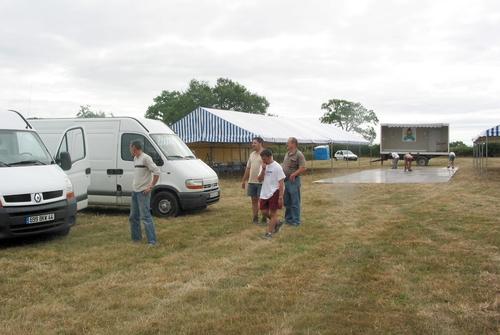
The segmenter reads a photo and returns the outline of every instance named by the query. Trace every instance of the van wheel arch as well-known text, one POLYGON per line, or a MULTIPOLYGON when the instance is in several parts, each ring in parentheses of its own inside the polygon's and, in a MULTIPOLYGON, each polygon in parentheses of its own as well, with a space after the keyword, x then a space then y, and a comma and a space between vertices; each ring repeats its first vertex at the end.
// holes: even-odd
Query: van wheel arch
POLYGON ((152 195, 151 202, 151 207, 154 215, 158 217, 175 217, 179 214, 180 210, 180 202, 178 196, 172 190, 166 189, 156 189, 152 195))

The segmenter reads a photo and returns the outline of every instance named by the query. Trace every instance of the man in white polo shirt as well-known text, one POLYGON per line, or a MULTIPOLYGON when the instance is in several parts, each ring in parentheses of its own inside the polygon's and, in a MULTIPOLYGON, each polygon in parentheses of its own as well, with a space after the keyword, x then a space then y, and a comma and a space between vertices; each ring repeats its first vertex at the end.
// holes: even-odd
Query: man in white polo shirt
POLYGON ((152 189, 159 180, 160 170, 149 155, 145 154, 142 149, 142 143, 139 141, 133 141, 130 146, 130 152, 134 158, 133 162, 134 166, 133 188, 130 215, 129 219, 131 230, 131 237, 134 242, 138 242, 142 239, 141 224, 141 220, 144 224, 145 230, 149 245, 155 245, 157 242, 154 224, 150 210, 151 193, 152 189))

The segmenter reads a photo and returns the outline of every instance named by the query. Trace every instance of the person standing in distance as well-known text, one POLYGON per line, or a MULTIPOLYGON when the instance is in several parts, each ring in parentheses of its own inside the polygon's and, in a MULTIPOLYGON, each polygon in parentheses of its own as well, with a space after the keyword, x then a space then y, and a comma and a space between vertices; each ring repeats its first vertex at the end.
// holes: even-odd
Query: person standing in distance
POLYGON ((454 152, 450 152, 448 156, 449 161, 448 162, 448 170, 451 166, 453 170, 454 168, 455 170, 455 166, 454 162, 456 157, 456 155, 454 152))
POLYGON ((298 140, 294 137, 289 137, 287 144, 288 151, 285 156, 282 166, 286 176, 285 183, 285 194, 284 198, 285 214, 285 223, 296 227, 301 224, 301 180, 300 175, 306 171, 306 161, 304 155, 298 148, 298 140))
POLYGON ((143 152, 142 143, 139 141, 133 141, 130 146, 130 151, 133 157, 134 171, 133 188, 130 215, 129 220, 130 224, 132 241, 138 242, 142 239, 141 220, 144 224, 145 231, 149 245, 155 245, 157 241, 154 224, 150 209, 151 193, 152 189, 159 179, 160 170, 149 155, 143 152))
MULTIPOLYGON (((259 223, 258 217, 259 209, 259 198, 261 190, 262 183, 258 179, 260 168, 261 170, 262 160, 260 154, 264 150, 263 143, 263 139, 260 137, 254 137, 251 144, 253 150, 250 154, 247 163, 244 175, 242 181, 242 188, 247 190, 247 195, 251 198, 253 218, 254 225, 259 223)), ((267 220, 263 214, 261 221, 264 224, 266 224, 267 220)))

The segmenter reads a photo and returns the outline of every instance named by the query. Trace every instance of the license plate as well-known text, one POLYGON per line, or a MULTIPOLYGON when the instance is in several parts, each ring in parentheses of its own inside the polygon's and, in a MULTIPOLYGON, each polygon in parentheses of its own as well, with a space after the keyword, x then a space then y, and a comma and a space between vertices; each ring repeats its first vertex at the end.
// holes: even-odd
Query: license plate
POLYGON ((34 216, 28 217, 25 218, 25 224, 31 224, 44 222, 53 221, 55 218, 55 214, 53 213, 49 214, 47 214, 34 216))
POLYGON ((209 198, 214 198, 218 196, 219 194, 219 192, 217 191, 213 192, 212 191, 209 195, 209 198))

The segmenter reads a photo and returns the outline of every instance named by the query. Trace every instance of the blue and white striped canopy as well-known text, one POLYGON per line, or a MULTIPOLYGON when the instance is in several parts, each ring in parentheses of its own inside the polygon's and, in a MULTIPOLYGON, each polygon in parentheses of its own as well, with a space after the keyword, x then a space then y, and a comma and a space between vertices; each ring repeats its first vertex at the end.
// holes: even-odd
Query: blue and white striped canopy
POLYGON ((248 143, 256 136, 261 136, 266 143, 286 143, 290 137, 295 137, 302 144, 320 144, 333 143, 368 144, 368 142, 358 134, 345 131, 333 125, 321 123, 318 118, 301 118, 279 117, 246 113, 200 107, 171 126, 185 143, 201 142, 216 143, 248 143))
POLYGON ((497 126, 486 130, 486 136, 490 137, 491 136, 500 136, 500 125, 497 126))
POLYGON ((473 142, 482 142, 491 137, 500 137, 500 125, 497 125, 497 126, 487 129, 483 131, 477 136, 473 139, 473 142))
POLYGON ((172 130, 186 143, 202 142, 217 143, 247 143, 251 142, 253 137, 258 136, 211 113, 207 109, 200 107, 195 110, 171 126, 172 130))

